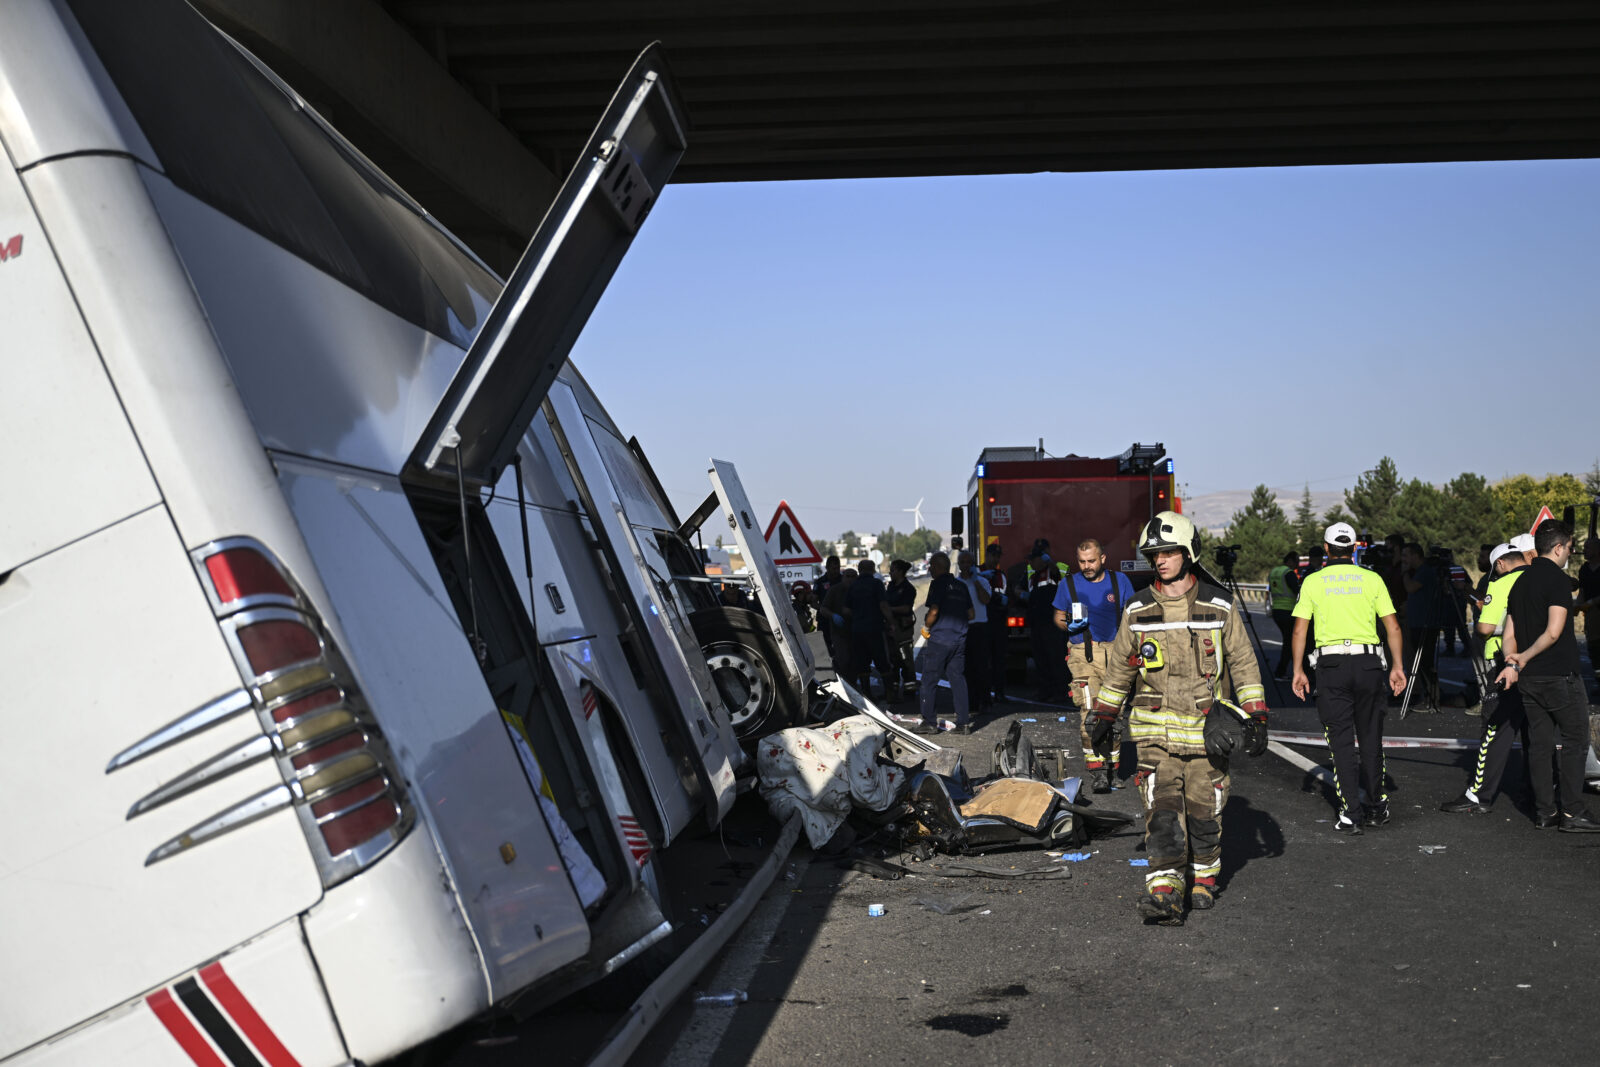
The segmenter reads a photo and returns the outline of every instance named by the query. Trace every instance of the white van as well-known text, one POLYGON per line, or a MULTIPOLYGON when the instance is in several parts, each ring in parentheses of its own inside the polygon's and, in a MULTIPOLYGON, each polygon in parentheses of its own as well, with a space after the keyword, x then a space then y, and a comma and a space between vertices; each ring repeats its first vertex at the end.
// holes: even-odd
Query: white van
POLYGON ((734 800, 748 739, 794 720, 817 689, 808 650, 731 467, 715 463, 707 504, 680 522, 635 442, 624 438, 565 355, 685 147, 683 115, 658 52, 648 49, 628 75, 513 276, 503 284, 258 62, 178 0, 6 0, 0 17, 0 320, 7 336, 0 369, 0 779, 0 1060, 22 1064, 337 1064, 383 1060, 495 1005, 557 997, 621 966, 668 933, 656 857, 685 831, 716 825, 734 800), (728 523, 756 564, 759 614, 717 605, 688 537, 713 516, 728 523))

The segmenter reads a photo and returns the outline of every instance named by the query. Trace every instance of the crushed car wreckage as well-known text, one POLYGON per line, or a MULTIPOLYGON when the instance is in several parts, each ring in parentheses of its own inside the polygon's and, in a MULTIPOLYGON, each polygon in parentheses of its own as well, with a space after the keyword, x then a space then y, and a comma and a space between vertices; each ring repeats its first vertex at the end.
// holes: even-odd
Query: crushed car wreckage
POLYGON ((970 855, 1001 849, 1079 847, 1095 836, 1111 835, 1132 825, 1135 817, 1091 805, 1077 776, 1047 781, 1039 758, 1016 721, 996 748, 990 775, 976 781, 969 777, 959 751, 934 746, 902 731, 868 704, 870 711, 847 715, 827 724, 784 729, 761 738, 757 748, 758 789, 779 822, 798 814, 812 848, 825 855, 864 850, 870 844, 889 846, 924 860, 933 854, 970 855))

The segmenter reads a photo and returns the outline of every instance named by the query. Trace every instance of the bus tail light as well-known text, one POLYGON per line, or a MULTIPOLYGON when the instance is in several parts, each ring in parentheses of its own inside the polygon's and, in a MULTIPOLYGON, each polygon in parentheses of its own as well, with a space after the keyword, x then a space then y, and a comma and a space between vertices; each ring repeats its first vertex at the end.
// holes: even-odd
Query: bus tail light
POLYGON ((209 543, 191 554, 272 750, 326 887, 353 875, 393 848, 414 825, 415 815, 393 757, 349 666, 313 606, 283 566, 265 547, 247 537, 209 543))

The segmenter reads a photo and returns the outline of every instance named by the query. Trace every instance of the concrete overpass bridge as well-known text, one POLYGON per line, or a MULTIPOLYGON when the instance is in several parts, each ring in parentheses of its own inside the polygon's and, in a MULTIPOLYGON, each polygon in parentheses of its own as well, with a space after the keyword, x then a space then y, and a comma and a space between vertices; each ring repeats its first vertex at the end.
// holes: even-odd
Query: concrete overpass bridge
POLYGON ((701 0, 191 0, 274 66, 356 144, 498 269, 509 270, 632 57, 653 39, 663 41, 692 120, 690 149, 674 180, 702 181, 1600 157, 1600 7, 1591 0, 1317 0, 1313 2, 1134 0, 821 0, 791 5, 701 0))

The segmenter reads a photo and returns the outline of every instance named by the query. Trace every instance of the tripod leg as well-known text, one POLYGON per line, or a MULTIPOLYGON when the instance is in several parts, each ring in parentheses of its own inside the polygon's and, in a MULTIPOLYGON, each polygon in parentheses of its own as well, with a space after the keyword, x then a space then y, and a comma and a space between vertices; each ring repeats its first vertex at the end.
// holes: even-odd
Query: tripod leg
POLYGON ((1422 656, 1422 648, 1419 642, 1418 648, 1414 651, 1412 662, 1407 677, 1407 681, 1399 716, 1401 720, 1405 718, 1409 710, 1416 683, 1422 656))

